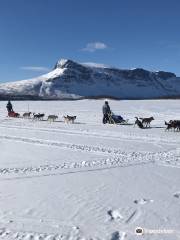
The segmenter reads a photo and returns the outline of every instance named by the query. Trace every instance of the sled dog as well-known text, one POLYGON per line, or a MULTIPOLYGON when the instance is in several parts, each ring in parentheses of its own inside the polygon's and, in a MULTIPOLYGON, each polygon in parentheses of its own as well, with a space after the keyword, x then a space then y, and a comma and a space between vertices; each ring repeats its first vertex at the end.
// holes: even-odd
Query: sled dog
POLYGON ((148 117, 150 118, 140 118, 142 121, 143 126, 146 127, 150 127, 151 120, 152 121, 155 119, 152 117, 148 117))
POLYGON ((26 112, 23 114, 23 118, 30 118, 31 114, 31 112, 26 112))
POLYGON ((142 129, 144 127, 142 123, 138 118, 139 117, 134 117, 136 118, 134 126, 136 125, 140 128, 142 129))
POLYGON ((43 120, 43 117, 45 116, 44 112, 43 114, 38 113, 38 114, 33 113, 33 116, 34 120, 43 120))
POLYGON ((65 122, 68 123, 74 123, 74 122, 76 118, 76 116, 72 116, 66 115, 68 116, 63 116, 65 122))
POLYGON ((53 121, 54 122, 57 118, 58 120, 58 116, 54 115, 49 115, 47 119, 49 121, 53 121))
POLYGON ((165 121, 165 125, 167 126, 165 130, 167 131, 168 130, 169 132, 170 129, 174 129, 175 132, 175 130, 180 131, 180 120, 171 120, 168 122, 165 121))

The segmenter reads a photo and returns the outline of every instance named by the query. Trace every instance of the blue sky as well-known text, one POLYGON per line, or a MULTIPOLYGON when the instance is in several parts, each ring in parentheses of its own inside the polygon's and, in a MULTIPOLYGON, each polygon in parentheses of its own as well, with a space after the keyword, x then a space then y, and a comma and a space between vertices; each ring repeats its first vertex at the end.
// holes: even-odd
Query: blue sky
POLYGON ((67 58, 83 62, 93 62, 102 63, 122 68, 129 68, 140 67, 152 70, 163 70, 175 72, 180 77, 180 0, 150 0, 53 0, 0 0, 0 82, 2 82, 25 79, 43 74, 53 67, 58 59, 63 58, 67 58))

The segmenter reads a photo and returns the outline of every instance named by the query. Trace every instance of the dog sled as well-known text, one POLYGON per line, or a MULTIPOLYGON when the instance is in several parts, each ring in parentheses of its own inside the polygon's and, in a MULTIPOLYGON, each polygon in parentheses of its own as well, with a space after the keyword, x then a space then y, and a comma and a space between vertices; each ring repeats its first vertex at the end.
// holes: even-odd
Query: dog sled
POLYGON ((109 117, 108 122, 109 124, 124 125, 128 125, 128 123, 129 119, 123 119, 123 117, 119 115, 116 115, 113 113, 109 114, 108 115, 108 119, 109 117))
POLYGON ((8 117, 19 118, 20 116, 20 114, 13 111, 9 111, 11 112, 8 112, 8 117))

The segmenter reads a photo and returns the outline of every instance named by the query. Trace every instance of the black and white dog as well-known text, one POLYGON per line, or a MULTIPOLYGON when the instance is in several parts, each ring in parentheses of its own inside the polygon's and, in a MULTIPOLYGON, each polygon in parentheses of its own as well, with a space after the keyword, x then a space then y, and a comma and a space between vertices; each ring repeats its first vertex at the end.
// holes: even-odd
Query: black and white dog
POLYGON ((74 123, 74 122, 76 118, 76 116, 72 116, 66 115, 68 116, 63 116, 65 122, 68 123, 74 123))
POLYGON ((134 117, 136 118, 134 126, 137 125, 138 127, 142 129, 143 128, 144 128, 143 124, 142 123, 138 118, 139 117, 134 117))

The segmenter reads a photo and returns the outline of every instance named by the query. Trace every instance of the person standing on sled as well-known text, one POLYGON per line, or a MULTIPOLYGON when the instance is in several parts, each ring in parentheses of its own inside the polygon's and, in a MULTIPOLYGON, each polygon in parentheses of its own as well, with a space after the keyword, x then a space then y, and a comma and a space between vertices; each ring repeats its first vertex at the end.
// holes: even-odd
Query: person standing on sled
POLYGON ((109 115, 111 114, 111 110, 109 105, 107 100, 106 102, 105 100, 105 102, 102 109, 103 113, 103 124, 105 124, 109 122, 109 115))
POLYGON ((10 100, 9 100, 6 106, 8 112, 13 112, 13 108, 11 103, 10 100))

